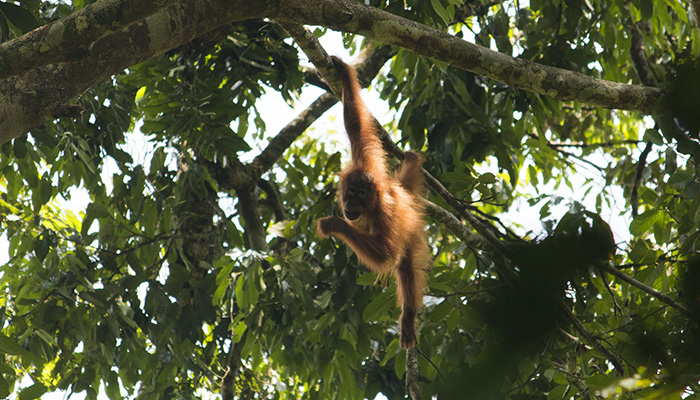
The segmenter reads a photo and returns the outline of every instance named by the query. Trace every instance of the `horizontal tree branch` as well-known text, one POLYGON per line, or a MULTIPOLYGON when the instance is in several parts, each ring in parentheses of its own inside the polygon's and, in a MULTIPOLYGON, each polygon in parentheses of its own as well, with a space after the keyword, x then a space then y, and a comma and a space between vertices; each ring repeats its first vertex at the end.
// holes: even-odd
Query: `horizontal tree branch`
MULTIPOLYGON (((127 68, 161 54, 225 24, 266 14, 270 1, 182 0, 120 30, 102 37, 93 43, 87 56, 78 57, 75 62, 46 63, 37 59, 36 63, 45 63, 43 67, 27 70, 22 74, 0 80, 0 143, 13 139, 39 126, 46 121, 52 119, 62 107, 72 99, 94 85, 127 68)), ((14 42, 25 40, 20 47, 34 49, 43 39, 42 35, 26 35, 8 42, 6 46, 19 46, 14 42)), ((64 31, 62 39, 65 43, 76 43, 80 37, 76 30, 64 31)), ((102 2, 97 2, 85 8, 99 7, 102 2)), ((119 21, 118 15, 112 15, 114 21, 119 21)), ((136 7, 147 7, 140 3, 136 7)))
POLYGON ((76 61, 89 55, 91 45, 106 34, 119 30, 132 23, 140 20, 177 1, 176 0, 144 1, 138 0, 102 0, 80 10, 66 17, 38 28, 16 39, 0 44, 0 79, 27 71, 45 65, 68 61, 76 61))
MULTIPOLYGON (((77 29, 61 30, 61 24, 53 24, 4 44, 8 57, 22 49, 29 49, 31 53, 22 57, 31 65, 44 65, 30 70, 24 64, 24 72, 0 81, 0 142, 8 141, 25 133, 57 115, 57 111, 73 98, 98 82, 131 66, 172 49, 222 25, 251 18, 273 18, 284 23, 319 25, 342 31, 356 33, 377 41, 405 48, 424 56, 436 59, 517 88, 552 97, 564 101, 573 101, 610 108, 638 111, 647 114, 656 114, 665 112, 665 92, 661 89, 618 83, 592 78, 579 73, 542 65, 499 53, 421 24, 351 0, 181 0, 137 22, 128 23, 155 10, 153 6, 138 5, 136 9, 123 10, 108 21, 84 19, 91 36, 77 29), (50 56, 38 52, 42 42, 49 40, 55 46, 67 46, 65 54, 50 56), (75 43, 92 43, 87 54, 74 54, 69 51, 75 43), (121 26, 127 27, 110 34, 110 30, 121 26)), ((101 7, 132 4, 135 0, 111 0, 90 5, 72 21, 63 19, 63 23, 74 23, 82 28, 80 15, 88 15, 101 7)), ((9 74, 16 74, 18 66, 7 60, 9 74)), ((161 7, 172 2, 164 0, 154 3, 161 7)))
POLYGON ((512 57, 466 41, 462 39, 419 23, 389 13, 353 0, 287 0, 281 2, 277 14, 267 16, 283 21, 326 26, 332 29, 359 34, 377 41, 401 47, 506 84, 512 87, 548 96, 563 101, 574 101, 607 108, 638 111, 648 115, 664 112, 664 91, 656 88, 612 82, 594 78, 576 72, 539 64, 526 60, 512 57))

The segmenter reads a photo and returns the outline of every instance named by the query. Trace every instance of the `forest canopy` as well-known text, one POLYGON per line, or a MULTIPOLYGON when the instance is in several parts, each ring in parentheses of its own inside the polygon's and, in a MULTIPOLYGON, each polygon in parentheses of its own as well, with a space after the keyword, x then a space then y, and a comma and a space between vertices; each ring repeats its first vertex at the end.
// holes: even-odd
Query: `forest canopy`
POLYGON ((0 2, 0 231, 6 254, 0 255, 0 398, 35 399, 55 390, 91 399, 373 399, 377 398, 572 399, 676 399, 700 397, 700 62, 699 1, 657 0, 490 1, 482 0, 207 0, 88 0, 62 1, 20 0, 0 2), (393 169, 409 149, 423 154, 426 195, 424 203, 432 267, 418 323, 418 355, 399 348, 395 283, 391 277, 369 273, 343 241, 318 237, 316 220, 339 213, 335 192, 339 172, 349 156, 341 121, 324 113, 339 102, 340 84, 325 45, 331 37, 355 67, 368 96, 388 109, 377 128, 393 169), (278 128, 282 112, 264 99, 281 98, 297 113, 278 128))

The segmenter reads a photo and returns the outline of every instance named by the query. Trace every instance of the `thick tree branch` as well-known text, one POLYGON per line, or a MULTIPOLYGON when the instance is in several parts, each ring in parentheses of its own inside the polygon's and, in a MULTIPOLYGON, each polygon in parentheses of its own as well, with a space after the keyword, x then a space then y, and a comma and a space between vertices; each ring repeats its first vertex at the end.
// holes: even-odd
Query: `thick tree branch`
MULTIPOLYGON (((182 0, 122 29, 99 39, 82 37, 76 30, 65 30, 59 43, 93 43, 86 57, 77 61, 55 64, 39 55, 24 56, 43 67, 0 81, 0 142, 8 141, 36 127, 56 114, 57 109, 96 83, 126 68, 176 47, 225 24, 250 18, 273 18, 287 23, 324 25, 333 29, 361 34, 370 39, 402 47, 521 89, 549 96, 562 101, 575 101, 603 107, 639 111, 651 115, 665 112, 664 90, 623 84, 596 79, 577 73, 514 58, 471 43, 421 24, 388 13, 352 0, 261 0, 252 2, 244 0, 182 0)), ((26 35, 5 44, 10 48, 36 49, 41 41, 53 38, 48 27, 45 34, 26 35)), ((140 10, 127 12, 117 18, 114 26, 119 26, 151 11, 140 10)), ((92 30, 97 37, 109 32, 105 21, 92 30)), ((88 7, 99 7, 102 1, 88 7)))
POLYGON ((156 12, 166 6, 173 4, 177 0, 165 0, 144 2, 140 0, 102 0, 80 10, 64 18, 38 28, 14 40, 0 44, 0 79, 27 71, 45 65, 68 61, 76 61, 89 55, 91 44, 105 35, 119 30, 156 12))
POLYGON ((337 30, 356 33, 374 40, 408 49, 424 56, 430 57, 517 88, 548 96, 563 101, 574 101, 614 109, 632 110, 650 114, 664 111, 662 97, 664 93, 661 89, 618 83, 597 79, 578 73, 515 58, 465 41, 459 38, 418 23, 363 4, 352 0, 287 0, 278 14, 269 16, 281 21, 321 25, 337 30))
MULTIPOLYGON (((224 24, 269 13, 266 9, 268 2, 250 2, 241 0, 234 2, 223 0, 183 0, 121 30, 105 36, 93 43, 87 56, 77 61, 47 65, 0 81, 0 143, 8 141, 33 129, 57 115, 57 111, 73 98, 97 83, 131 66, 172 49, 224 24)), ((34 48, 42 36, 23 37, 7 42, 7 46, 17 46, 13 43, 21 39, 28 41, 20 45, 24 48, 34 48)), ((63 32, 63 43, 77 43, 76 30, 63 32)), ((102 2, 97 2, 89 7, 98 7, 102 2)))

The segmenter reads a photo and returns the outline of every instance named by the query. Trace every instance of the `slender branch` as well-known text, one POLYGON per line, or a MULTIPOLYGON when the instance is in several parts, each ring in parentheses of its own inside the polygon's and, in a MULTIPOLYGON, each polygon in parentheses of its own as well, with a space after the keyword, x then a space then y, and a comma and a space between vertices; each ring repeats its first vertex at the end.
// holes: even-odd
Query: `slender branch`
POLYGON ((603 354, 604 357, 611 362, 619 374, 624 374, 624 368, 622 362, 606 347, 594 336, 588 331, 573 313, 563 300, 560 297, 556 296, 557 301, 560 307, 565 313, 566 316, 572 324, 573 326, 586 340, 590 344, 603 354))
POLYGON ((612 302, 616 313, 620 313, 620 315, 622 315, 622 311, 616 299, 615 294, 611 288, 604 274, 600 274, 600 277, 603 282, 603 284, 611 297, 612 302))
POLYGON ((258 182, 258 186, 267 194, 266 204, 270 206, 274 212, 276 221, 278 222, 286 219, 286 213, 278 192, 277 188, 269 181, 261 178, 258 182))
POLYGON ((312 63, 317 69, 318 73, 322 76, 331 89, 333 93, 339 97, 342 92, 342 83, 335 73, 331 72, 333 67, 330 56, 321 45, 316 36, 302 25, 285 22, 279 23, 292 37, 297 44, 304 52, 312 63))
POLYGON ((674 308, 687 315, 690 314, 689 310, 684 306, 680 304, 665 294, 635 279, 621 271, 618 270, 614 267, 608 264, 601 264, 600 266, 604 271, 637 288, 656 298, 666 304, 674 308))
POLYGON ((553 363, 557 368, 561 372, 565 375, 566 379, 569 383, 577 388, 580 394, 576 397, 585 400, 589 400, 593 398, 590 393, 590 389, 586 386, 585 382, 582 378, 568 370, 566 365, 559 363, 553 363))
POLYGON ((308 107, 304 110, 293 120, 283 128, 279 132, 275 137, 271 139, 267 147, 248 165, 248 169, 251 173, 254 179, 256 179, 269 170, 296 139, 324 113, 339 101, 333 94, 326 92, 319 97, 308 107))
MULTIPOLYGON (((228 352, 225 356, 226 360, 226 366, 221 368, 225 371, 221 379, 220 392, 222 400, 234 400, 235 392, 235 383, 238 372, 238 367, 240 362, 239 358, 234 356, 235 344, 233 338, 233 328, 229 332, 231 341, 230 342, 230 347, 228 352)), ((235 299, 232 295, 229 308, 229 317, 233 320, 235 299)))
POLYGON ((501 288, 507 284, 500 284, 484 289, 478 289, 472 290, 468 292, 456 292, 444 294, 437 294, 430 292, 426 295, 433 297, 441 298, 458 297, 464 297, 468 298, 471 296, 477 295, 481 293, 485 293, 501 288))
POLYGON ((406 357, 406 373, 405 390, 411 400, 420 400, 423 398, 419 384, 420 375, 418 365, 418 347, 413 348, 408 350, 406 357))
MULTIPOLYGON (((610 142, 592 143, 576 142, 566 143, 548 142, 547 145, 551 148, 567 147, 582 148, 596 148, 615 147, 627 144, 638 144, 641 142, 638 140, 630 139, 628 140, 614 141, 610 142)), ((537 138, 537 135, 531 135, 531 137, 537 138)))
MULTIPOLYGON (((577 155, 568 151, 560 149, 553 149, 565 157, 571 157, 580 162, 588 165, 600 172, 606 172, 607 168, 599 166, 593 162, 583 157, 577 155)), ((570 165, 574 165, 572 161, 570 165)))
MULTIPOLYGON (((459 216, 466 220, 468 224, 478 232, 483 238, 480 248, 486 250, 496 250, 503 255, 507 254, 507 249, 505 244, 493 234, 494 228, 490 227, 485 223, 478 219, 468 208, 468 206, 454 196, 434 177, 427 171, 423 168, 423 174, 427 185, 439 196, 456 211, 459 216)), ((404 152, 391 139, 388 133, 376 122, 377 126, 381 129, 380 134, 385 150, 390 154, 402 160, 404 152)))
POLYGON ((424 200, 424 204, 428 215, 438 222, 458 238, 466 245, 478 248, 483 248, 487 245, 482 238, 471 231, 458 219, 453 214, 439 206, 427 200, 424 200))
POLYGON ((638 215, 638 191, 643 175, 644 170, 646 166, 646 159, 652 148, 652 142, 647 142, 644 149, 640 155, 638 163, 636 169, 636 171, 630 198, 632 216, 635 217, 638 215))
POLYGON ((500 254, 504 255, 508 254, 507 245, 493 234, 493 229, 473 215, 466 205, 456 198, 435 178, 424 170, 424 174, 427 183, 431 189, 451 206, 457 213, 461 217, 485 239, 484 246, 482 249, 489 250, 487 249, 497 250, 500 254))
POLYGON ((325 91, 331 91, 330 87, 326 83, 316 72, 315 68, 303 67, 299 67, 304 74, 304 81, 309 84, 317 87, 325 91))
POLYGON ((236 191, 238 201, 237 205, 240 215, 244 222, 245 234, 249 241, 251 249, 262 252, 266 252, 269 250, 266 238, 266 233, 261 220, 258 205, 258 199, 255 193, 255 186, 237 188, 236 191))
POLYGON ((640 317, 635 318, 626 323, 617 326, 609 330, 605 333, 608 335, 626 328, 633 325, 638 324, 658 313, 668 308, 668 305, 663 305, 655 310, 640 318, 640 317))

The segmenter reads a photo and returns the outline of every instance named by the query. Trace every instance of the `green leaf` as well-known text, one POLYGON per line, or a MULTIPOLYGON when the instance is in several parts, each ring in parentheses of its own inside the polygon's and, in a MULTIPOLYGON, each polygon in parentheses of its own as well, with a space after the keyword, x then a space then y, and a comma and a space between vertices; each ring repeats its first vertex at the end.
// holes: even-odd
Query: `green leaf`
POLYGON ((343 327, 341 331, 340 338, 340 339, 344 340, 349 343, 354 348, 352 349, 357 350, 357 338, 350 331, 347 327, 343 327))
POLYGON ((18 396, 18 400, 30 400, 39 398, 47 392, 47 388, 43 384, 39 383, 35 383, 35 384, 22 390, 18 396))
POLYGON ((664 141, 663 137, 658 130, 654 129, 647 129, 644 134, 644 140, 646 141, 650 141, 652 144, 657 145, 663 145, 664 141))
POLYGON ((142 227, 146 236, 151 237, 155 236, 155 234, 158 222, 159 213, 155 203, 151 198, 144 198, 141 213, 142 217, 140 220, 140 224, 142 227))
POLYGON ((1 333, 0 334, 0 353, 12 355, 17 355, 26 356, 30 354, 30 353, 12 339, 8 337, 1 333))
POLYGON ((385 366, 387 362, 401 353, 402 353, 402 350, 399 345, 399 339, 395 339, 391 341, 391 342, 387 347, 386 352, 384 358, 380 361, 380 366, 385 366))
POLYGON ((373 286, 375 283, 377 278, 375 273, 370 272, 366 272, 358 277, 357 280, 357 284, 361 286, 373 286))
POLYGON ((550 400, 559 400, 567 397, 565 397, 566 392, 571 390, 570 386, 568 385, 557 385, 552 390, 551 389, 547 395, 547 399, 550 400))
POLYGON ((314 300, 314 303, 319 307, 324 310, 328 307, 329 304, 333 294, 331 291, 326 291, 320 295, 318 298, 314 300))
POLYGON ((6 379, 1 376, 0 377, 0 398, 9 398, 10 392, 10 388, 8 383, 6 379))
POLYGON ((434 323, 438 323, 446 318, 449 313, 454 309, 454 304, 451 303, 445 300, 444 300, 434 308, 431 311, 428 315, 429 320, 434 323))
POLYGON ((110 400, 120 400, 123 398, 121 392, 118 379, 118 374, 114 371, 110 371, 107 380, 106 384, 105 391, 110 400))
POLYGON ((637 216, 630 224, 630 233, 636 236, 642 236, 652 228, 656 222, 662 219, 663 215, 659 213, 655 210, 651 210, 637 216))
POLYGON ((166 155, 163 147, 157 148, 152 157, 149 172, 150 170, 150 174, 155 174, 163 168, 165 164, 166 155))
POLYGON ((451 18, 446 8, 442 5, 442 1, 440 0, 431 0, 432 7, 441 19, 443 23, 443 24, 447 25, 451 22, 451 18))
POLYGON ((485 173, 479 176, 479 181, 486 184, 492 184, 496 183, 496 178, 494 174, 492 173, 485 173))
POLYGON ((243 289, 243 286, 246 280, 244 275, 238 276, 236 281, 234 294, 238 307, 244 310, 248 309, 248 298, 243 289))
POLYGON ((218 285, 213 295, 212 296, 212 304, 215 306, 220 306, 222 305, 223 297, 227 290, 229 286, 229 282, 225 281, 218 285))
POLYGON ((648 243, 644 240, 638 240, 634 242, 628 255, 631 261, 635 263, 647 264, 652 263, 656 261, 656 254, 654 250, 649 247, 648 243))
POLYGON ((378 296, 367 306, 363 312, 363 320, 367 322, 374 321, 378 321, 382 318, 389 314, 390 310, 394 307, 394 294, 388 291, 385 291, 378 296))
MULTIPOLYGON (((13 151, 17 159, 23 159, 26 157, 27 153, 27 141, 26 136, 22 136, 22 137, 15 139, 12 143, 13 147, 13 151)), ((5 3, 0 3, 0 4, 4 4, 5 3)))
POLYGON ((600 373, 592 376, 585 381, 586 385, 592 390, 597 391, 601 390, 611 385, 615 382, 614 378, 610 376, 605 374, 600 373))
POLYGON ((39 260, 39 261, 43 262, 47 255, 49 251, 50 247, 49 239, 42 234, 42 237, 35 241, 34 250, 33 248, 34 253, 39 260))
POLYGON ((446 324, 449 330, 453 331, 452 330, 456 329, 459 324, 461 320, 460 312, 458 308, 454 309, 450 312, 449 316, 446 321, 446 324))
POLYGON ((668 184, 675 185, 689 181, 693 176, 691 172, 684 170, 678 170, 669 177, 667 182, 668 184))
POLYGON ((20 30, 22 34, 29 32, 38 27, 39 23, 32 13, 24 8, 11 3, 1 2, 0 5, 0 10, 11 23, 20 30))
POLYGON ((239 321, 235 326, 233 330, 233 338, 232 336, 233 343, 239 343, 241 340, 247 328, 245 321, 239 321))
POLYGON ((111 214, 110 213, 105 206, 99 203, 93 202, 88 205, 87 210, 88 213, 92 213, 96 218, 105 218, 110 216, 111 214))
POLYGON ((640 0, 640 8, 642 19, 643 21, 647 21, 651 19, 653 15, 654 5, 654 4, 653 0, 640 0))

